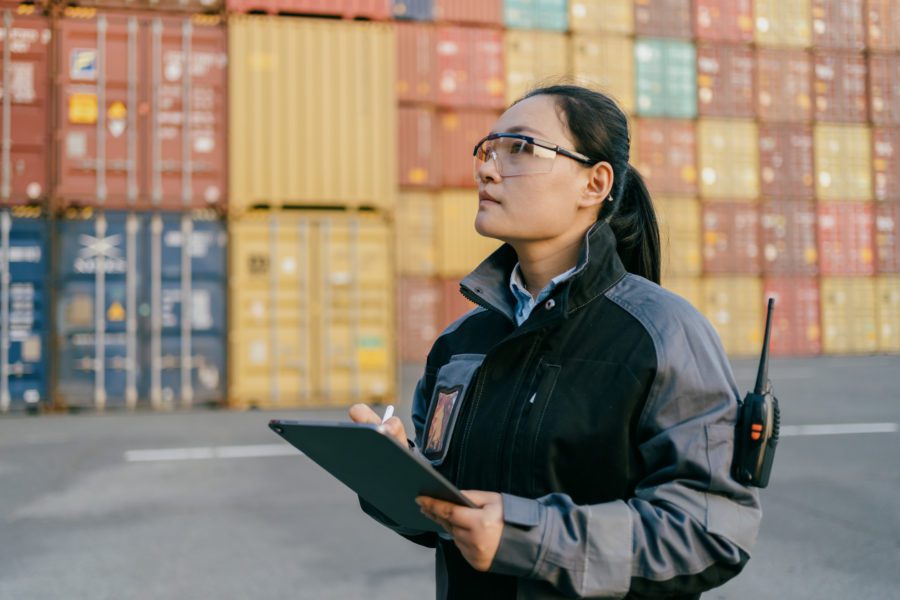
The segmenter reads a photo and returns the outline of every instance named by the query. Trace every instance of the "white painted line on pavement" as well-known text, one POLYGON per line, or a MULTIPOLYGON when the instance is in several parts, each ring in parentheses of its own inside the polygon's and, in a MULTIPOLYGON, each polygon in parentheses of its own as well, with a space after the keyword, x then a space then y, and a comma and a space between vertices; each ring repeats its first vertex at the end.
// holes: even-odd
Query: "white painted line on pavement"
POLYGON ((224 446, 183 448, 135 450, 125 451, 125 462, 171 461, 220 459, 229 458, 247 458, 298 455, 302 454, 299 450, 287 444, 268 444, 264 445, 224 446))
POLYGON ((900 431, 900 424, 894 423, 862 423, 858 424, 809 425, 787 426, 781 426, 780 435, 786 437, 797 436, 836 435, 855 434, 878 433, 895 433, 900 431))

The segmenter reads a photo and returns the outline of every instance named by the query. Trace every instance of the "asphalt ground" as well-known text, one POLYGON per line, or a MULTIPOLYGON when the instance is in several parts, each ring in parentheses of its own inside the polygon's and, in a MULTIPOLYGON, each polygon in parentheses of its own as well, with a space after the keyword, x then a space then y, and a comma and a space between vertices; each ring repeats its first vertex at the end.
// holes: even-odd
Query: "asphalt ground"
MULTIPOLYGON (((11 415, 0 418, 0 599, 100 599, 363 598, 400 600, 434 598, 433 551, 410 544, 361 513, 355 496, 308 459, 288 449, 266 426, 270 418, 343 418, 344 411, 266 411, 234 412, 197 410, 162 414, 45 415, 34 417, 11 415)), ((782 405, 786 436, 781 441, 770 487, 762 492, 764 521, 751 562, 738 578, 703 597, 722 600, 900 598, 900 357, 877 357, 773 360, 771 376, 782 405)), ((742 389, 751 387, 756 366, 750 361, 735 361, 735 372, 742 389)), ((403 370, 403 398, 409 398, 420 368, 411 365, 403 370)), ((396 412, 408 421, 409 403, 400 401, 396 412)))

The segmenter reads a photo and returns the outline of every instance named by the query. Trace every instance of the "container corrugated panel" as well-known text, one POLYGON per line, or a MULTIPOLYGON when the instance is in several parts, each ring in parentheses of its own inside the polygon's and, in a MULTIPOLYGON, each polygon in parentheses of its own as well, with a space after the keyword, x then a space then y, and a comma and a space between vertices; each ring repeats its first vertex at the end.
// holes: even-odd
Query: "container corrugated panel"
POLYGON ((388 225, 378 215, 311 211, 257 211, 230 223, 231 246, 230 375, 229 396, 233 407, 337 406, 357 402, 382 402, 393 396, 395 383, 394 289, 390 256, 391 234, 388 225))
POLYGON ((437 227, 438 275, 443 278, 460 278, 471 272, 500 245, 500 241, 482 236, 475 230, 475 219, 479 209, 477 193, 473 190, 443 190, 438 197, 437 227))
POLYGON ((630 34, 634 32, 634 0, 569 0, 569 22, 571 31, 578 33, 597 32, 620 34, 630 34))
POLYGON ((698 108, 700 116, 731 117, 742 117, 753 118, 755 114, 755 98, 754 90, 755 68, 755 56, 753 50, 747 46, 727 45, 700 45, 697 49, 697 66, 698 108))
POLYGON ((435 19, 439 21, 493 26, 502 27, 503 23, 503 0, 434 0, 434 7, 435 19))
POLYGON ((776 122, 807 122, 812 120, 813 113, 812 90, 812 57, 809 52, 801 50, 776 50, 761 48, 757 50, 757 112, 761 120, 776 122))
POLYGON ((678 119, 636 119, 633 129, 632 161, 644 177, 651 192, 656 193, 693 196, 697 194, 696 139, 695 122, 678 119))
POLYGON ((394 203, 396 180, 396 159, 395 38, 391 25, 330 20, 248 16, 232 16, 229 21, 230 63, 229 73, 230 131, 230 208, 240 211, 253 206, 330 205, 391 207, 394 203))
POLYGON ((632 114, 635 109, 635 82, 634 41, 629 37, 614 35, 601 36, 586 34, 574 34, 571 39, 571 63, 574 77, 581 83, 598 89, 612 96, 623 110, 632 114))
POLYGON ((2 157, 0 167, 0 200, 5 204, 38 204, 49 192, 49 174, 48 169, 50 130, 49 122, 50 108, 49 74, 51 33, 49 20, 43 17, 18 15, 14 9, 7 8, 0 11, 3 21, 0 27, 0 50, 3 54, 0 76, 9 78, 9 103, 2 103, 2 138, 10 140, 9 154, 2 157), (6 39, 11 39, 14 43, 7 44, 6 39))
POLYGON ((765 203, 761 206, 762 266, 764 274, 775 276, 792 275, 806 275, 810 276, 818 274, 818 252, 816 238, 816 226, 817 214, 814 202, 791 200, 780 200, 765 203))
POLYGON ((868 201, 872 199, 872 175, 873 163, 872 159, 871 130, 865 126, 839 125, 829 125, 822 124, 814 126, 814 151, 816 170, 816 196, 821 201, 868 201))
POLYGON ((473 149, 476 143, 491 130, 498 117, 498 112, 481 110, 461 110, 457 111, 442 111, 438 112, 439 135, 438 139, 441 149, 441 180, 443 187, 476 187, 473 169, 473 149))
POLYGON ((662 278, 690 276, 700 276, 702 269, 701 207, 698 200, 691 198, 659 197, 653 199, 658 223, 661 247, 662 278))
POLYGON ((821 354, 820 302, 819 280, 814 277, 777 277, 764 279, 764 298, 774 298, 775 306, 772 316, 771 349, 772 354, 778 356, 806 356, 821 354))
POLYGON ((869 74, 869 94, 871 121, 878 125, 900 125, 900 54, 879 54, 871 53, 868 60, 869 74))
POLYGON ((392 9, 394 17, 399 20, 432 21, 434 17, 434 13, 433 0, 394 0, 392 9))
POLYGON ((869 203, 830 203, 818 205, 818 240, 820 263, 820 271, 823 276, 869 276, 875 273, 874 236, 874 207, 869 203))
POLYGON ((36 410, 48 400, 47 386, 48 378, 48 303, 47 276, 49 263, 47 222, 35 208, 15 208, 0 210, 0 335, 0 413, 23 409, 36 410))
POLYGON ((407 107, 401 106, 398 110, 398 180, 401 186, 436 187, 440 185, 441 177, 441 146, 438 142, 440 136, 438 116, 434 109, 422 107, 407 107))
POLYGON ((723 120, 701 119, 697 126, 699 168, 701 197, 706 198, 755 200, 759 194, 759 158, 758 129, 755 122, 743 120, 723 120))
POLYGON ((685 299, 699 311, 703 313, 703 280, 699 277, 687 277, 667 276, 662 278, 661 283, 662 287, 668 289, 679 296, 685 299))
POLYGON ((396 24, 397 79, 396 92, 398 100, 405 102, 432 102, 437 98, 437 75, 436 33, 432 24, 400 22, 396 24))
POLYGON ((639 38, 635 43, 636 97, 636 107, 638 115, 650 117, 661 117, 694 118, 697 114, 696 48, 692 43, 680 41, 651 38, 639 38))
POLYGON ((435 276, 438 270, 437 241, 437 215, 438 203, 436 194, 404 191, 400 193, 395 217, 397 241, 397 264, 399 273, 404 276, 435 276))
POLYGON ((891 200, 900 200, 900 127, 894 128, 881 128, 877 127, 872 130, 873 150, 874 192, 875 199, 880 201, 891 200))
POLYGON ((788 47, 810 47, 812 43, 811 18, 811 0, 754 0, 754 20, 756 25, 755 38, 756 43, 761 46, 788 47))
POLYGON ((299 15, 315 15, 338 16, 350 19, 359 18, 385 20, 391 17, 392 9, 391 0, 227 0, 227 11, 232 12, 264 12, 273 14, 280 13, 299 15))
POLYGON ((667 37, 685 39, 691 39, 693 34, 692 19, 692 0, 634 0, 634 15, 635 31, 638 36, 661 37, 667 37))
POLYGON ((520 98, 532 88, 544 81, 565 75, 570 72, 568 40, 565 34, 552 32, 511 30, 504 33, 505 64, 506 72, 506 103, 510 104, 520 98))
POLYGON ((875 278, 822 278, 821 283, 821 303, 823 338, 823 351, 827 354, 850 354, 875 352, 878 348, 877 309, 875 278))
POLYGON ((876 298, 878 317, 879 351, 884 352, 900 353, 900 277, 877 277, 876 282, 876 298))
POLYGON ((58 351, 60 377, 56 394, 56 403, 70 407, 137 407, 139 400, 148 400, 153 408, 220 403, 224 397, 225 275, 226 234, 222 223, 208 214, 93 212, 89 210, 70 213, 58 226, 60 240, 57 318, 60 347, 58 351))
POLYGON ((443 287, 439 280, 427 278, 403 277, 397 281, 397 320, 399 336, 399 356, 402 361, 424 362, 431 347, 440 332, 438 326, 441 316, 443 287))
POLYGON ((734 42, 749 43, 753 41, 754 33, 753 6, 752 0, 695 0, 694 7, 695 32, 697 38, 703 41, 734 42))
POLYGON ((884 274, 900 274, 900 203, 896 202, 889 203, 877 203, 875 210, 875 235, 876 261, 876 272, 884 274))
POLYGON ((852 50, 863 50, 866 44, 864 0, 811 0, 813 41, 814 46, 825 48, 836 48, 852 50))
POLYGON ((861 123, 867 121, 868 102, 867 97, 866 62, 863 53, 856 53, 835 51, 826 53, 818 52, 814 54, 814 76, 813 85, 815 110, 814 114, 817 121, 849 123, 861 123))
POLYGON ((761 193, 765 197, 773 198, 812 199, 815 194, 815 173, 813 161, 813 135, 811 126, 795 124, 760 124, 759 129, 759 153, 761 193))
POLYGON ((85 8, 96 8, 117 10, 121 9, 134 10, 152 10, 170 12, 201 13, 217 13, 224 9, 225 0, 79 0, 75 1, 63 0, 55 4, 64 7, 71 6, 85 8))
POLYGON ((703 265, 705 273, 724 274, 759 274, 761 270, 759 210, 755 204, 740 202, 710 202, 703 205, 703 265))
POLYGON ((568 27, 568 0, 504 0, 504 24, 511 29, 537 29, 557 31, 566 31, 568 27))
POLYGON ((467 313, 476 308, 476 305, 468 300, 461 294, 459 282, 458 278, 441 279, 442 302, 441 311, 438 326, 438 331, 441 332, 454 322, 467 313))
POLYGON ((896 0, 867 0, 866 7, 867 41, 867 45, 872 49, 881 51, 900 50, 900 3, 896 0))
POLYGON ((501 31, 483 28, 444 26, 437 28, 436 38, 437 68, 437 102, 443 106, 453 107, 494 108, 498 109, 505 108, 505 77, 503 59, 503 37, 501 31))
POLYGON ((764 321, 763 309, 762 282, 758 277, 712 277, 704 279, 703 286, 704 294, 703 311, 718 333, 728 354, 734 356, 749 356, 758 355, 762 344, 764 321))

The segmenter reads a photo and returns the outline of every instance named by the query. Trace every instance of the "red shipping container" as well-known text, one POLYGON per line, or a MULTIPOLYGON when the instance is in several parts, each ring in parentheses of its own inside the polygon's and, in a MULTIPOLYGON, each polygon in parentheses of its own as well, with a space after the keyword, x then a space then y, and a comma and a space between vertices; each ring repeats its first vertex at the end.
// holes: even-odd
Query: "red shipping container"
POLYGON ((764 203, 761 208, 761 231, 762 239, 763 273, 770 275, 816 275, 818 271, 818 253, 816 241, 816 208, 813 202, 790 200, 780 200, 764 203))
POLYGON ((871 121, 877 125, 893 125, 900 124, 900 54, 879 54, 871 53, 869 57, 869 79, 870 87, 869 92, 871 116, 871 121))
POLYGON ((476 187, 473 168, 473 151, 475 144, 491 130, 499 115, 496 111, 461 110, 463 111, 443 111, 439 113, 440 133, 437 144, 441 147, 442 187, 476 187))
POLYGON ((875 229, 875 241, 877 260, 877 272, 883 274, 895 274, 900 273, 900 234, 900 202, 890 202, 876 204, 875 229))
POLYGON ((503 16, 503 0, 434 0, 434 17, 436 21, 486 25, 502 27, 504 23, 503 16))
POLYGON ((754 96, 754 51, 748 47, 732 45, 702 45, 697 47, 697 68, 698 108, 700 116, 731 117, 747 117, 751 118, 755 116, 754 96))
POLYGON ((867 28, 867 45, 872 49, 881 51, 900 50, 900 0, 867 0, 866 14, 867 28))
POLYGON ((332 15, 350 19, 360 18, 378 20, 389 20, 392 15, 392 0, 227 0, 226 4, 228 12, 244 13, 249 12, 263 12, 271 14, 284 13, 298 15, 332 15))
POLYGON ((471 302, 461 294, 460 289, 459 280, 455 279, 446 279, 441 282, 442 292, 442 302, 441 313, 438 324, 438 335, 459 318, 478 306, 471 302))
MULTIPOLYGON (((3 13, 5 25, 0 28, 0 48, 3 58, 0 76, 9 80, 9 104, 2 103, 2 139, 10 139, 9 154, 0 158, 0 200, 4 205, 11 204, 19 205, 37 203, 49 193, 49 124, 50 106, 49 75, 51 30, 49 20, 42 17, 20 16, 7 9, 3 13), (11 43, 7 44, 7 26, 11 43)), ((0 89, 0 98, 3 98, 4 90, 0 89)))
POLYGON ((891 128, 875 127, 873 131, 873 155, 874 189, 875 200, 888 201, 900 200, 900 127, 891 128))
POLYGON ((159 11, 193 13, 216 13, 221 12, 225 4, 225 0, 61 0, 56 3, 61 6, 67 6, 118 10, 122 9, 155 10, 159 11))
POLYGON ((704 269, 706 273, 725 274, 759 274, 761 270, 761 259, 759 249, 759 211, 756 205, 744 202, 710 202, 703 205, 703 251, 704 269))
POLYGON ((634 0, 634 21, 635 31, 638 36, 659 37, 690 39, 693 34, 691 0, 634 0))
POLYGON ((397 319, 399 334, 399 352, 401 361, 424 361, 439 332, 439 320, 442 316, 442 299, 443 287, 438 280, 427 278, 411 278, 407 277, 398 279, 397 319))
POLYGON ((851 123, 866 123, 868 110, 866 76, 866 62, 863 53, 837 52, 829 52, 814 54, 814 71, 815 117, 816 121, 851 123))
POLYGON ((636 167, 646 180, 651 193, 693 196, 697 195, 696 140, 695 121, 676 119, 638 119, 634 128, 634 153, 636 157, 636 167))
POLYGON ((436 74, 437 70, 436 35, 434 27, 429 23, 399 22, 394 24, 397 34, 397 97, 402 102, 434 102, 437 95, 436 74))
POLYGON ((398 110, 398 180, 401 186, 409 186, 433 188, 440 186, 441 176, 440 145, 438 141, 440 134, 438 118, 434 109, 428 108, 401 106, 398 110))
POLYGON ((821 354, 820 303, 820 293, 818 279, 808 277, 797 277, 795 278, 773 278, 764 280, 764 298, 775 298, 775 308, 773 312, 770 348, 773 355, 780 356, 805 356, 821 354))
POLYGON ((863 50, 866 44, 864 0, 812 0, 812 19, 813 45, 817 47, 853 50, 863 50))
POLYGON ((759 129, 759 153, 761 193, 765 197, 787 199, 811 199, 815 195, 813 136, 812 128, 808 125, 788 124, 760 124, 759 129))
POLYGON ((90 18, 67 18, 57 21, 58 119, 55 200, 64 205, 103 205, 109 208, 160 208, 169 210, 212 207, 222 208, 225 202, 226 116, 227 65, 225 29, 206 20, 207 25, 189 18, 136 13, 100 13, 90 18))
POLYGON ((437 28, 437 102, 443 106, 458 108, 462 107, 479 108, 505 108, 505 78, 503 56, 503 34, 500 30, 445 26, 437 28))
POLYGON ((694 18, 696 37, 702 41, 733 42, 751 43, 754 38, 754 21, 752 0, 695 0, 694 18))
POLYGON ((818 205, 818 240, 820 264, 820 273, 824 276, 833 276, 844 275, 865 276, 874 275, 874 249, 873 245, 874 209, 871 203, 829 203, 818 205))
POLYGON ((756 58, 757 70, 757 112, 761 120, 777 122, 808 122, 812 120, 812 58, 810 53, 800 50, 784 50, 758 49, 756 58))

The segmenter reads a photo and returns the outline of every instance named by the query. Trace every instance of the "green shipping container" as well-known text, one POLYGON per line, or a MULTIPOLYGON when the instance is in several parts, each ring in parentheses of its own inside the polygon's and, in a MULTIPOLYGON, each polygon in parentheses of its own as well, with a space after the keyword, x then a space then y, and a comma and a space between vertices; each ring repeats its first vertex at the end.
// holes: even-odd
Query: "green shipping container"
POLYGON ((557 31, 566 31, 568 27, 568 0, 504 0, 504 21, 508 29, 535 29, 557 31))
POLYGON ((649 38, 638 38, 635 43, 637 112, 639 116, 652 117, 694 118, 697 114, 696 65, 696 50, 694 45, 689 42, 649 38))

